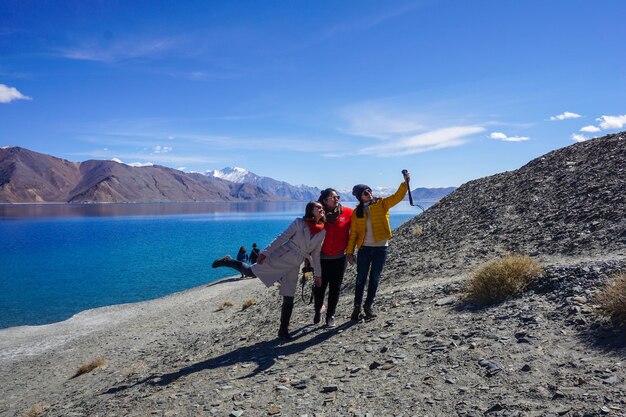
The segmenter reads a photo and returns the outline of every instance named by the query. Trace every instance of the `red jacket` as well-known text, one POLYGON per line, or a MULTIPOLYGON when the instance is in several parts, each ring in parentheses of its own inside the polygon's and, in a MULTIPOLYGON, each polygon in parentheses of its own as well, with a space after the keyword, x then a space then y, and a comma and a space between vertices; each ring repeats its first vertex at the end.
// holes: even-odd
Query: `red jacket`
POLYGON ((342 206, 342 212, 334 222, 326 222, 324 228, 326 231, 326 235, 321 250, 321 254, 327 256, 335 256, 344 254, 348 243, 351 220, 353 209, 348 207, 342 206))

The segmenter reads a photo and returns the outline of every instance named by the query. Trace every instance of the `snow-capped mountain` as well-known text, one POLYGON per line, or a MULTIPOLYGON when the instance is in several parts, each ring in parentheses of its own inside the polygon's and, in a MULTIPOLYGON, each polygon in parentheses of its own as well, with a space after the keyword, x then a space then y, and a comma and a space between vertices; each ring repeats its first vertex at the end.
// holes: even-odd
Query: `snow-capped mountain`
POLYGON ((288 200, 305 201, 316 200, 320 194, 320 189, 316 187, 310 187, 305 185, 295 186, 283 181, 279 181, 268 177, 262 177, 243 168, 237 167, 227 167, 220 170, 211 170, 204 173, 210 177, 214 177, 237 183, 246 184, 252 184, 262 189, 271 194, 275 194, 288 200))
POLYGON ((206 175, 210 177, 214 177, 237 183, 256 183, 261 177, 243 168, 237 167, 227 167, 221 170, 214 170, 206 171, 206 175))

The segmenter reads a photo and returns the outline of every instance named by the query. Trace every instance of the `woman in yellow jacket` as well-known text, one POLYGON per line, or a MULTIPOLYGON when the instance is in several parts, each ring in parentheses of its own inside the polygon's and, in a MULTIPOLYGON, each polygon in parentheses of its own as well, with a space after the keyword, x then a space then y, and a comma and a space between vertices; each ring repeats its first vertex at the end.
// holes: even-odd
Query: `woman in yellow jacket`
POLYGON ((367 320, 377 317, 372 308, 387 254, 388 241, 392 235, 389 220, 389 209, 399 203, 405 196, 408 190, 407 183, 410 179, 410 175, 407 171, 404 175, 404 180, 393 195, 383 198, 374 198, 370 186, 359 184, 353 187, 352 194, 359 200, 359 204, 352 214, 350 235, 346 251, 348 261, 353 265, 355 248, 358 248, 357 261, 357 273, 354 304, 354 309, 350 319, 357 322, 361 317, 361 307, 366 281, 369 273, 369 281, 366 300, 363 309, 367 320))

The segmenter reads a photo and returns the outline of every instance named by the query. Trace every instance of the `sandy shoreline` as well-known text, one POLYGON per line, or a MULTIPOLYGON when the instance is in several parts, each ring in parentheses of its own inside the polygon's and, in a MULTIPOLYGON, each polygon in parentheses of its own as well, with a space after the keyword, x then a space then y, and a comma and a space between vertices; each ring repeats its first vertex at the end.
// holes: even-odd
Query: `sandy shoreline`
POLYGON ((153 317, 159 314, 172 314, 185 308, 201 303, 209 304, 218 298, 228 294, 229 298, 245 297, 248 287, 264 288, 260 282, 256 280, 239 279, 237 275, 220 279, 211 283, 170 294, 156 299, 132 303, 127 303, 100 307, 82 311, 63 321, 41 325, 26 325, 0 329, 0 364, 42 354, 51 349, 60 348, 76 339, 94 332, 106 331, 114 327, 122 326, 129 321, 138 320, 144 317, 153 317))

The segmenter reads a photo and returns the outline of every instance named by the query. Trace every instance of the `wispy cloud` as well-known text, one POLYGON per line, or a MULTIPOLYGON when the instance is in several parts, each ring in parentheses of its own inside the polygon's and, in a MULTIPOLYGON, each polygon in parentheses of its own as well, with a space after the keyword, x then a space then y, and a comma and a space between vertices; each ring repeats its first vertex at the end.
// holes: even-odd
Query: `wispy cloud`
POLYGON ((396 112, 392 115, 388 112, 373 108, 361 108, 342 111, 342 115, 347 121, 348 127, 339 129, 340 132, 355 136, 367 137, 379 139, 390 139, 395 137, 399 134, 415 133, 424 130, 424 126, 418 121, 419 116, 415 115, 400 115, 396 112))
POLYGON ((617 129, 622 129, 626 123, 626 115, 612 116, 608 116, 604 115, 596 119, 600 124, 600 128, 604 130, 617 129))
POLYGON ((24 95, 14 87, 10 87, 4 84, 0 84, 0 103, 9 103, 15 100, 31 100, 30 97, 24 95))
POLYGON ((558 121, 569 119, 573 119, 582 117, 582 116, 576 113, 566 111, 566 112, 563 113, 555 116, 551 116, 549 120, 554 121, 560 120, 558 121))
POLYGON ((478 126, 453 126, 439 129, 411 136, 385 142, 384 144, 363 148, 357 152, 361 155, 369 155, 381 157, 392 157, 408 155, 427 152, 447 148, 456 147, 468 143, 467 137, 484 131, 485 128, 478 126))
POLYGON ((197 153, 193 154, 155 154, 151 152, 139 151, 125 151, 105 150, 99 149, 94 151, 72 153, 69 155, 74 155, 78 157, 89 159, 112 160, 117 159, 120 161, 137 161, 132 164, 137 164, 156 163, 167 166, 177 166, 195 164, 213 164, 220 161, 217 159, 197 153))
POLYGON ((56 50, 57 54, 67 59, 93 61, 107 63, 114 63, 136 59, 151 58, 156 58, 161 57, 167 53, 178 51, 181 46, 181 40, 178 38, 173 38, 150 39, 129 39, 122 41, 100 42, 102 41, 86 41, 78 45, 59 48, 56 50))
POLYGON ((587 125, 589 126, 585 126, 580 129, 581 132, 593 133, 601 131, 602 130, 598 127, 593 125, 587 125))
POLYGON ((348 21, 336 24, 325 28, 321 33, 320 40, 326 40, 342 34, 360 31, 368 30, 381 24, 387 21, 407 13, 418 7, 418 4, 412 3, 414 4, 408 4, 382 11, 376 14, 372 14, 359 18, 355 18, 348 21))
POLYGON ((527 137, 521 136, 509 136, 501 132, 492 132, 489 137, 492 139, 499 140, 506 142, 518 142, 527 141, 531 138, 527 137))
POLYGON ((583 135, 577 134, 572 134, 571 139, 576 142, 583 142, 588 140, 588 138, 583 135))

